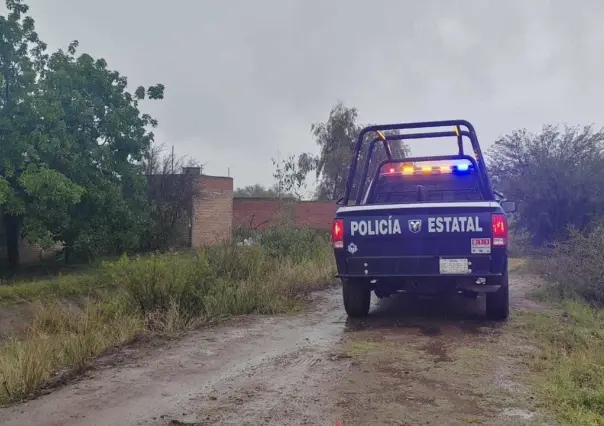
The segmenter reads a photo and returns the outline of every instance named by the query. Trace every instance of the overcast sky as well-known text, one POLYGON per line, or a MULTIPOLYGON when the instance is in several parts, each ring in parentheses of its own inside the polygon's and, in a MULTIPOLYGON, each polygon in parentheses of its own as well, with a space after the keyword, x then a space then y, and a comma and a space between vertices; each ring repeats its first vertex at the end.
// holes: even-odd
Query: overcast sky
MULTIPOLYGON (((80 51, 105 58, 111 67, 127 75, 132 86, 162 83, 167 87, 164 101, 145 103, 142 108, 158 118, 157 140, 205 163, 207 174, 226 175, 229 167, 236 186, 273 183, 270 157, 317 150, 309 131, 311 123, 326 120, 333 104, 338 100, 358 108, 361 120, 379 123, 435 119, 466 118, 474 123, 485 148, 501 134, 522 126, 536 131, 545 123, 604 124, 604 1, 588 0, 577 1, 411 0, 175 0, 171 2, 152 0, 27 0, 41 36, 52 48, 66 47, 72 39, 80 40, 80 51)), ((413 142, 414 153, 438 152, 438 146, 413 142)))

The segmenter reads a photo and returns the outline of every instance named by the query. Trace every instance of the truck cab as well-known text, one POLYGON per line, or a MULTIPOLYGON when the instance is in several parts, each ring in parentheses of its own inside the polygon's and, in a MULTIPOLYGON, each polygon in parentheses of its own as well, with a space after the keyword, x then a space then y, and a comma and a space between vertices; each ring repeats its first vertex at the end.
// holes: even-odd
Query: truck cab
POLYGON ((381 299, 395 293, 432 294, 443 292, 475 297, 482 293, 486 294, 486 314, 489 319, 506 320, 509 314, 508 261, 508 226, 506 214, 515 211, 515 204, 493 191, 474 128, 469 122, 463 120, 394 124, 368 127, 362 130, 356 144, 345 193, 333 222, 332 241, 339 277, 342 281, 344 305, 348 316, 361 317, 369 313, 371 292, 381 299), (458 154, 397 159, 391 157, 389 144, 398 139, 457 138, 458 154), (368 148, 360 181, 355 177, 364 137, 372 132, 375 136, 368 148), (373 150, 381 144, 389 157, 377 165, 370 180, 368 176, 373 150), (447 131, 384 135, 384 130, 426 129, 430 127, 454 127, 447 131), (463 150, 462 138, 470 139, 474 155, 467 155, 463 150), (354 182, 358 182, 356 198, 352 203, 351 192, 354 182))

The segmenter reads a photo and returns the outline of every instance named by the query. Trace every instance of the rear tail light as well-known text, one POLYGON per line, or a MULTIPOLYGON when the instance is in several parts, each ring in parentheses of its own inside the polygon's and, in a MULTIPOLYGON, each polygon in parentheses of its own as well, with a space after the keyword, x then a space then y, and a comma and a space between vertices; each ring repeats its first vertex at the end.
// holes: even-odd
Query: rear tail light
POLYGON ((333 221, 332 234, 332 241, 334 249, 342 249, 344 246, 344 221, 341 219, 336 219, 333 221))
POLYGON ((492 214, 492 246, 506 246, 508 238, 508 229, 507 222, 506 218, 504 214, 492 214))

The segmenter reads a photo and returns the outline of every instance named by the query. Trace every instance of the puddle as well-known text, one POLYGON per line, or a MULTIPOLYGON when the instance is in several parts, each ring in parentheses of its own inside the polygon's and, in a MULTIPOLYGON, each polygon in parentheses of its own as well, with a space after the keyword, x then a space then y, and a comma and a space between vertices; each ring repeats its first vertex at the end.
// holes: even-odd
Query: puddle
POLYGON ((515 408, 513 409, 507 409, 502 412, 502 415, 508 417, 516 417, 520 418, 524 420, 530 420, 534 418, 535 414, 527 411, 515 408))

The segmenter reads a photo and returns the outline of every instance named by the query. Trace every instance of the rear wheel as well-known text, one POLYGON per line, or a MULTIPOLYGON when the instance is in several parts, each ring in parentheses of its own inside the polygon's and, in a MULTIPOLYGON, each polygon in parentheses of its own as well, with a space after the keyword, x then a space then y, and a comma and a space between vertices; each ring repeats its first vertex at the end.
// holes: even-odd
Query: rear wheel
POLYGON ((498 279, 499 283, 501 286, 496 292, 488 293, 486 295, 486 315, 488 319, 500 321, 508 320, 509 314, 509 293, 508 276, 506 271, 504 276, 498 279))
POLYGON ((371 290, 367 282, 362 280, 349 280, 345 279, 343 282, 343 298, 345 310, 348 316, 353 317, 364 317, 368 315, 370 307, 371 294, 371 290))

